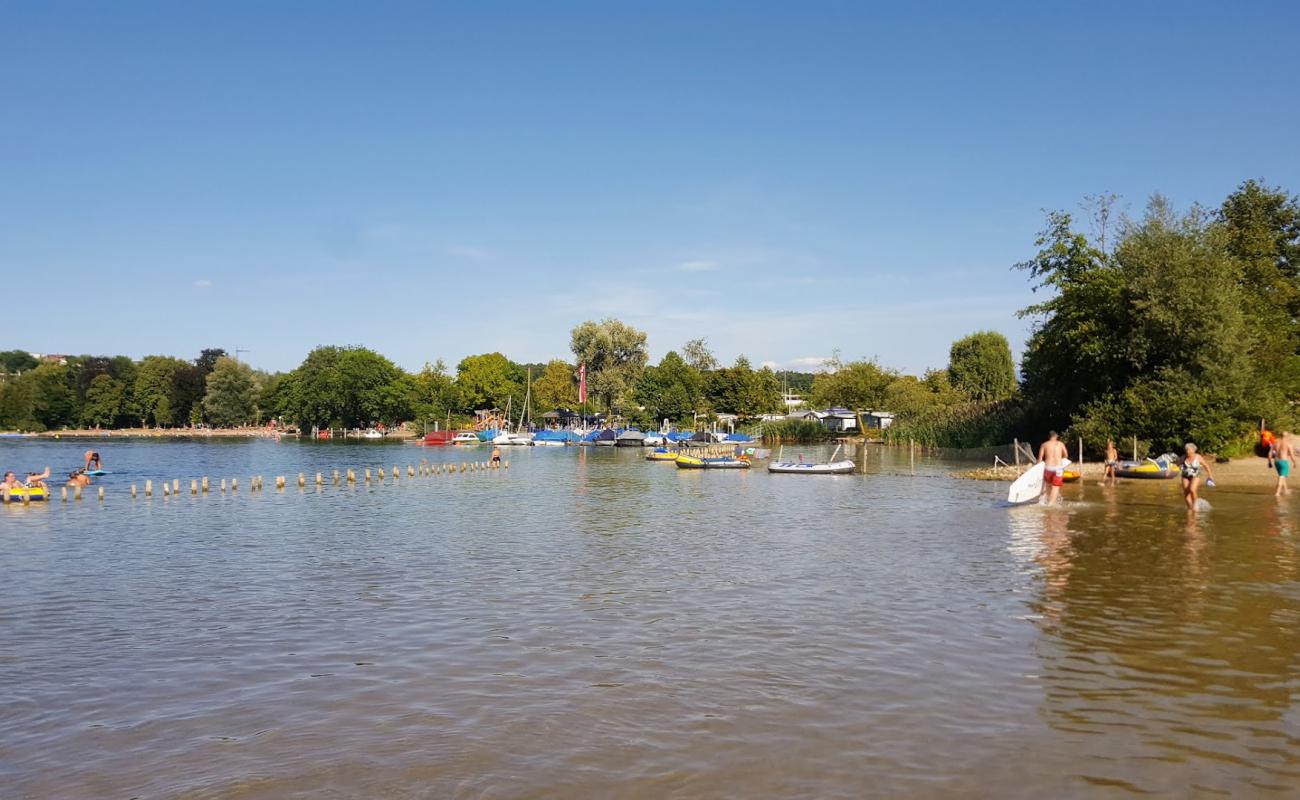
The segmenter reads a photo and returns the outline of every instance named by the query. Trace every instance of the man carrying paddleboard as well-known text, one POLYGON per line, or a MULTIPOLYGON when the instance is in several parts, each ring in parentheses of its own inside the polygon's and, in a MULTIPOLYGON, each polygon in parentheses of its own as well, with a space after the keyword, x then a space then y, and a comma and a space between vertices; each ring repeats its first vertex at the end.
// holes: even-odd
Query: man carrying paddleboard
POLYGON ((1055 431, 1050 431, 1048 440, 1041 445, 1038 454, 1038 462, 1044 464, 1045 471, 1043 487, 1047 497, 1047 504, 1054 504, 1059 500, 1060 489, 1064 482, 1064 474, 1068 453, 1066 446, 1059 439, 1059 434, 1055 431))

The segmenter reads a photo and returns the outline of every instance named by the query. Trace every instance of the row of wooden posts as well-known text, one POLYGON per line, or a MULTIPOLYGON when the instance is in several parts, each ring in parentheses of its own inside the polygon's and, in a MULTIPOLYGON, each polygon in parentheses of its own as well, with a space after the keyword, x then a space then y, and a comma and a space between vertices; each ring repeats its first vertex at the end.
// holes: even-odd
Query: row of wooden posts
MULTIPOLYGON (((509 460, 498 462, 427 463, 423 461, 418 465, 407 465, 405 471, 407 478, 509 469, 509 460)), ((314 483, 316 487, 325 486, 329 481, 332 485, 383 482, 390 476, 385 468, 366 468, 360 472, 351 468, 343 472, 337 469, 328 477, 322 472, 315 472, 314 483)), ((208 494, 212 485, 208 476, 198 479, 191 479, 190 495, 208 494)), ((160 486, 163 497, 181 494, 181 481, 174 478, 170 483, 164 480, 160 486)), ((218 490, 222 493, 238 491, 239 484, 238 478, 221 479, 218 490)), ((264 490, 264 476, 252 476, 249 482, 249 491, 256 492, 264 490)), ((288 483, 285 475, 274 477, 274 487, 282 492, 288 483)), ((146 479, 143 489, 144 497, 152 497, 154 493, 154 482, 146 479)), ((301 472, 297 476, 297 487, 304 488, 308 485, 308 474, 301 472)), ((403 476, 400 466, 392 466, 391 480, 398 481, 403 476)), ((75 486, 72 493, 72 500, 81 501, 83 487, 75 486)), ((139 487, 133 483, 129 489, 132 499, 139 497, 139 487)), ((63 486, 61 493, 63 502, 69 501, 69 487, 63 486)), ((102 503, 105 499, 105 489, 101 485, 98 489, 98 500, 102 503)), ((24 495, 22 503, 30 500, 24 495)))

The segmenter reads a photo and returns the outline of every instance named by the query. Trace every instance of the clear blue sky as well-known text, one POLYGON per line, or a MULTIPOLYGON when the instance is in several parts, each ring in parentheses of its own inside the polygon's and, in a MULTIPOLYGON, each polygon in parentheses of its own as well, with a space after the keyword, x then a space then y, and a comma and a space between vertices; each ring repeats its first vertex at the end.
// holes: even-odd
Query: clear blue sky
POLYGON ((911 370, 944 364, 950 340, 981 327, 1004 331, 1019 351, 1027 326, 1012 313, 1032 299, 1026 278, 1008 267, 1031 254, 1044 208, 1076 209, 1083 194, 1114 191, 1138 214, 1150 192, 1212 205, 1249 176, 1300 191, 1300 13, 1294 3, 701 3, 541 3, 5 3, 0 38, 0 259, 5 273, 0 349, 195 356, 202 346, 247 347, 249 362, 268 369, 290 369, 316 344, 366 344, 409 368, 497 349, 520 361, 565 357, 572 325, 611 314, 648 331, 653 358, 697 335, 708 337, 719 356, 795 366, 839 351, 911 370))

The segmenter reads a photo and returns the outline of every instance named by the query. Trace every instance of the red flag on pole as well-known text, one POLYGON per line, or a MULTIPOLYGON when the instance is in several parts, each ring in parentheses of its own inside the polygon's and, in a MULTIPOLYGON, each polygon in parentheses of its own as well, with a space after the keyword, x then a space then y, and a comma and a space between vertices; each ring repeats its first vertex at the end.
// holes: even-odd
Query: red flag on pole
POLYGON ((580 381, 579 394, 578 398, 580 403, 586 403, 587 398, 586 379, 586 366, 584 362, 580 367, 579 373, 580 377, 580 381))

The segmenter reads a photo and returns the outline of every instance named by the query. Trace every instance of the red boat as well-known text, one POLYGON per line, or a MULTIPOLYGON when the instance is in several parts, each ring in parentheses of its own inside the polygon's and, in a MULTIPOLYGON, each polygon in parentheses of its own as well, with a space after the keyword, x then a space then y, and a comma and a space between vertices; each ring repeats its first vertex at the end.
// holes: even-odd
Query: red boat
POLYGON ((451 444, 452 440, 455 435, 454 431, 434 431, 424 434, 423 444, 427 446, 438 446, 451 444))

